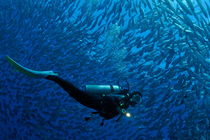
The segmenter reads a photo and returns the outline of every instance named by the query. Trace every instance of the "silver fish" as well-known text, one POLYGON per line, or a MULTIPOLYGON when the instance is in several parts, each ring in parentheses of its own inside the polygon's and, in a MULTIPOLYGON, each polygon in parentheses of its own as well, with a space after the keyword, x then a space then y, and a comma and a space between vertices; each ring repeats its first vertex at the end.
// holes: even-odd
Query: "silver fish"
POLYGON ((207 12, 203 6, 201 0, 196 0, 201 10, 206 18, 208 18, 208 16, 207 12))
POLYGON ((192 14, 190 10, 188 8, 183 2, 182 0, 177 0, 177 1, 181 7, 186 13, 191 14, 192 14))
POLYGON ((186 0, 187 3, 191 10, 191 12, 193 12, 194 14, 195 10, 193 4, 191 0, 186 0))

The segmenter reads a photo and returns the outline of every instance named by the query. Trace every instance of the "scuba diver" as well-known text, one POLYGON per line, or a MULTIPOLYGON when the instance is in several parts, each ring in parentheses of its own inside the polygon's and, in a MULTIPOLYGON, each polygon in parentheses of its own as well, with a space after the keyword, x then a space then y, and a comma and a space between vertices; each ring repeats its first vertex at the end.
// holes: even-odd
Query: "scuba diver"
MULTIPOLYGON (((42 78, 53 81, 59 85, 61 87, 72 97, 77 101, 83 105, 93 109, 97 111, 92 113, 93 114, 99 114, 103 119, 101 125, 103 125, 105 120, 111 119, 119 115, 120 115, 118 119, 116 121, 121 120, 119 119, 123 116, 131 117, 131 114, 126 111, 126 109, 130 106, 134 106, 141 100, 142 96, 143 95, 139 92, 135 91, 131 93, 129 93, 129 89, 123 89, 118 85, 86 85, 84 91, 79 89, 70 82, 63 79, 59 77, 57 73, 55 73, 52 71, 37 71, 29 69, 21 65, 16 62, 11 58, 8 56, 6 56, 7 61, 14 67, 19 71, 31 77, 38 78, 42 78)), ((91 117, 86 117, 85 120, 87 121, 91 119, 91 117)))

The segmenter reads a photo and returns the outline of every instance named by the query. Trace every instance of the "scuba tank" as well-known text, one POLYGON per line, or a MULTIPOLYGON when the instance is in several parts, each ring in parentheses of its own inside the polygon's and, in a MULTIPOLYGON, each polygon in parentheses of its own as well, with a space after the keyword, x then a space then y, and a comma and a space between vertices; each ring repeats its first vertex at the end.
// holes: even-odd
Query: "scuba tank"
POLYGON ((99 93, 103 94, 107 94, 115 92, 116 93, 120 93, 121 91, 121 87, 117 85, 86 85, 85 87, 85 91, 88 93, 92 93, 90 94, 94 93, 92 94, 97 93, 95 94, 99 93))
POLYGON ((103 94, 118 93, 124 93, 125 91, 128 92, 129 90, 129 83, 127 81, 126 79, 126 81, 128 88, 126 89, 121 87, 123 86, 120 86, 120 82, 118 80, 118 85, 86 85, 85 87, 85 91, 88 93, 94 94, 94 93, 98 94, 97 93, 103 94))

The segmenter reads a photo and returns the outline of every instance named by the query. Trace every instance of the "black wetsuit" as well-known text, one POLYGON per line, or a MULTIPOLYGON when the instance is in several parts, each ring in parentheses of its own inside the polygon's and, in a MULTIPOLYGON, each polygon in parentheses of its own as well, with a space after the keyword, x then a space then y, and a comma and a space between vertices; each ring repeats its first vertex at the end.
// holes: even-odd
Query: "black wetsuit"
POLYGON ((117 94, 111 93, 106 95, 104 94, 91 94, 81 90, 75 86, 71 83, 57 76, 47 76, 46 79, 51 80, 55 82, 59 85, 66 91, 70 94, 69 95, 82 104, 90 108, 92 108, 96 110, 100 115, 106 119, 110 119, 120 114, 122 109, 127 109, 129 105, 128 102, 129 98, 128 94, 117 94))

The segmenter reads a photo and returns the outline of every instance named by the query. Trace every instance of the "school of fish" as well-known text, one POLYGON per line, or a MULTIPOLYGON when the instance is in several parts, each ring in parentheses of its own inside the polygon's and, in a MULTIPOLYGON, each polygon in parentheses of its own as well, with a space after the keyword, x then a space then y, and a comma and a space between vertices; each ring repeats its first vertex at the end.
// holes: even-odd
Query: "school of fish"
POLYGON ((96 140, 100 139, 133 140, 161 140, 165 139, 178 140, 187 139, 206 140, 210 139, 210 0, 5 0, 0 2, 0 121, 0 139, 53 139, 96 140), (99 126, 102 119, 97 115, 89 122, 83 121, 85 117, 93 111, 79 104, 53 82, 41 79, 32 79, 15 71, 4 59, 7 54, 23 65, 38 70, 52 70, 57 72, 64 78, 72 82, 80 88, 87 84, 116 84, 119 79, 127 79, 131 90, 141 90, 144 100, 135 107, 128 110, 132 115, 131 119, 124 117, 117 123, 115 119, 106 121, 103 127, 99 126))

